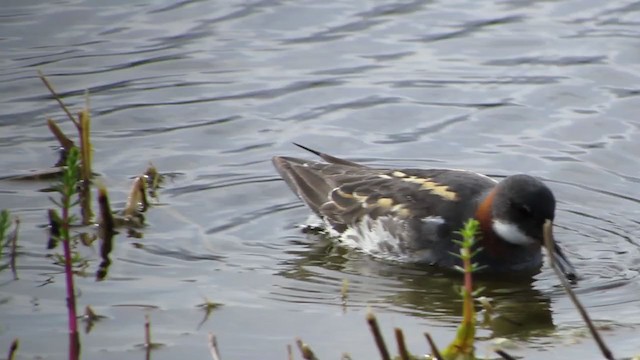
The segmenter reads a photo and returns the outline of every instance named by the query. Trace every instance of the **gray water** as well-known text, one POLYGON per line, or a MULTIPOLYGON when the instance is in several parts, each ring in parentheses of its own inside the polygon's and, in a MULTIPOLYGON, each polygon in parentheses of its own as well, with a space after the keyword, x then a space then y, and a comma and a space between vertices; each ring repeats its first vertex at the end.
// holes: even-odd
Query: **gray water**
MULTIPOLYGON (((301 336, 322 359, 337 359, 344 351, 361 360, 378 356, 364 319, 369 307, 377 314, 389 343, 394 327, 402 327, 412 352, 426 353, 425 330, 444 347, 454 336, 460 317, 460 302, 452 287, 460 278, 431 269, 380 261, 305 235, 299 229, 310 213, 275 174, 269 159, 274 155, 309 156, 290 143, 294 142, 374 166, 466 168, 500 178, 520 171, 540 177, 552 188, 558 200, 556 235, 582 277, 575 289, 618 358, 640 354, 637 338, 640 325, 640 194, 640 120, 640 1, 275 1, 76 1, 4 1, 0 11, 0 138, 1 153, 0 208, 9 209, 21 219, 17 282, 7 269, 0 274, 0 349, 8 349, 12 338, 20 338, 19 359, 66 358, 67 344, 64 276, 51 255, 62 250, 47 250, 46 210, 53 207, 44 191, 48 181, 16 181, 7 178, 52 166, 57 159, 56 144, 44 121, 55 118, 70 135, 74 128, 37 77, 38 68, 48 76, 72 110, 83 107, 85 88, 91 93, 95 170, 108 188, 116 209, 123 208, 132 177, 142 173, 150 161, 169 176, 154 207, 148 211, 142 239, 118 234, 107 279, 98 283, 94 276, 101 258, 97 246, 77 248, 90 261, 85 273, 77 278, 79 309, 89 305, 106 318, 81 335, 84 359, 142 359, 144 314, 151 316, 153 340, 166 345, 153 351, 152 359, 209 359, 206 335, 215 332, 223 359, 286 359, 286 346, 301 336), (205 319, 205 312, 196 307, 207 299, 224 304, 205 319), (344 278, 349 281, 348 302, 343 307, 340 293, 344 278)), ((490 354, 493 344, 506 338, 515 347, 508 352, 529 359, 600 359, 576 311, 547 266, 535 278, 516 281, 480 279, 498 312, 493 324, 478 329, 478 354, 490 354)))

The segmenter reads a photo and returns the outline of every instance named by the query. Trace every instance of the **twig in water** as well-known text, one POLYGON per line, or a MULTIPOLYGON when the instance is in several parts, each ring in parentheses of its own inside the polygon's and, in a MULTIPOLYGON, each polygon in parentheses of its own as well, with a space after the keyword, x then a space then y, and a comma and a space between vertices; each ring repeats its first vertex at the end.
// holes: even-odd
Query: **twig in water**
MULTIPOLYGON (((66 153, 73 147, 75 146, 72 140, 69 139, 59 127, 56 122, 52 119, 47 119, 47 124, 50 130, 56 138, 66 153)), ((64 165, 63 163, 59 165, 64 165)))
POLYGON ((80 190, 81 207, 82 221, 83 225, 88 225, 91 223, 93 215, 91 207, 91 189, 90 191, 92 172, 92 147, 90 139, 90 129, 91 121, 89 109, 86 108, 79 112, 78 117, 79 120, 77 124, 80 139, 81 163, 81 170, 80 179, 81 177, 80 190))
POLYGON ((13 274, 14 280, 18 280, 17 268, 16 264, 17 252, 17 242, 20 224, 20 219, 16 217, 15 222, 15 228, 10 237, 11 245, 10 266, 13 274))
POLYGON ((391 360, 386 344, 383 338, 378 325, 377 320, 374 314, 369 310, 366 316, 366 318, 375 341, 378 348, 381 356, 383 360, 391 360))
POLYGON ((495 350, 495 352, 503 358, 503 359, 508 360, 516 360, 515 358, 502 350, 495 350))
POLYGON ((145 212, 149 205, 146 195, 146 184, 144 176, 138 176, 134 181, 130 190, 123 214, 125 218, 134 217, 138 216, 141 212, 145 212))
POLYGON ((150 360, 151 358, 151 351, 152 345, 151 340, 150 323, 150 319, 148 314, 145 314, 145 344, 145 358, 146 360, 150 360))
POLYGON ((425 336, 429 344, 431 349, 432 355, 434 357, 438 360, 443 360, 443 358, 438 348, 433 339, 429 333, 424 333, 425 336))
POLYGON ((56 92, 51 84, 42 72, 41 70, 38 70, 39 77, 61 107, 65 112, 71 121, 77 126, 79 126, 79 125, 71 113, 66 106, 62 101, 60 97, 56 92))
MULTIPOLYGON (((591 334, 594 338, 601 352, 606 359, 610 360, 614 360, 614 357, 611 351, 603 341, 588 314, 586 310, 579 301, 577 297, 571 288, 566 278, 557 267, 553 256, 548 256, 551 266, 574 305, 587 325, 591 334)), ((548 254, 553 254, 554 245, 554 241, 552 233, 552 224, 550 220, 546 220, 544 224, 543 231, 545 245, 547 249, 548 254)))
POLYGON ((216 338, 214 334, 210 332, 208 335, 208 346, 213 360, 219 360, 221 359, 219 353, 216 338))
POLYGON ((341 298, 342 302, 343 310, 346 311, 346 309, 348 298, 349 281, 345 278, 346 279, 343 279, 341 290, 341 298))
POLYGON ((398 350, 400 357, 401 360, 409 360, 412 358, 411 357, 406 347, 406 345, 404 339, 404 335, 401 329, 399 328, 395 328, 394 330, 398 347, 398 350))
POLYGON ((301 339, 297 338, 299 339, 296 339, 296 343, 302 355, 305 360, 318 360, 317 358, 311 349, 307 344, 303 343, 301 339))
POLYGON ((85 333, 89 333, 95 323, 105 318, 105 316, 100 315, 96 314, 94 310, 90 307, 92 306, 87 305, 85 308, 85 313, 84 311, 83 319, 86 323, 85 329, 85 333))

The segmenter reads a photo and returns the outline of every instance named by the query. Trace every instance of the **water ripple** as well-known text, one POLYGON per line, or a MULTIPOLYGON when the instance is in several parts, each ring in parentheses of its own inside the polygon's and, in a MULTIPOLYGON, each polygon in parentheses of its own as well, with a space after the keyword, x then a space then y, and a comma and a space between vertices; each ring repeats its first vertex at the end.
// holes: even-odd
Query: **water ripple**
MULTIPOLYGON (((314 341, 324 358, 339 357, 344 350, 359 358, 377 357, 368 337, 358 341, 363 309, 370 306, 415 334, 427 328, 438 338, 452 338, 461 311, 453 286, 459 278, 437 269, 382 262, 299 231, 310 213, 278 177, 269 160, 274 155, 304 156, 289 143, 297 142, 371 165, 465 168, 502 177, 517 172, 529 173, 545 180, 557 196, 556 235, 582 276, 575 289, 596 320, 611 327, 607 334, 625 358, 636 354, 634 330, 639 329, 640 211, 639 183, 640 123, 635 119, 640 99, 637 43, 639 2, 523 1, 492 2, 408 0, 307 2, 279 0, 232 2, 185 0, 139 3, 72 0, 59 2, 10 2, 1 7, 0 110, 2 167, 8 175, 25 172, 19 169, 45 168, 55 161, 55 140, 44 125, 47 118, 61 119, 65 116, 36 76, 41 67, 73 112, 83 106, 85 89, 91 94, 95 166, 119 207, 125 202, 131 177, 151 161, 163 172, 185 174, 165 183, 158 193, 162 201, 149 210, 141 247, 115 246, 109 277, 101 283, 80 279, 83 302, 112 310, 108 304, 140 303, 141 292, 164 306, 153 320, 174 330, 162 335, 176 345, 168 351, 194 347, 182 333, 192 331, 201 314, 187 304, 201 303, 202 292, 225 304, 208 330, 234 335, 225 339, 230 358, 264 357, 274 347, 280 350, 293 331, 314 341), (307 324, 318 323, 323 332, 347 334, 328 341, 307 324), (346 305, 340 295, 345 278, 350 283, 346 305), (339 326, 326 320, 338 314, 339 326)), ((20 280, 0 284, 2 296, 27 300, 3 305, 11 333, 0 333, 0 343, 7 345, 13 337, 42 339, 29 348, 30 356, 63 358, 67 350, 60 338, 48 336, 64 316, 64 278, 43 251, 47 204, 42 183, 8 181, 0 178, 0 202, 21 217, 20 280), (28 322, 38 310, 39 322, 28 322)), ((477 278, 496 303, 497 319, 481 331, 480 347, 499 335, 523 343, 522 356, 577 358, 593 349, 581 343, 559 345, 558 333, 582 325, 550 269, 546 266, 532 279, 477 278)), ((141 317, 114 315, 119 331, 101 331, 102 349, 87 347, 88 357, 104 357, 104 350, 124 359, 132 356, 120 346, 139 333, 141 317)), ((90 265, 99 260, 92 249, 87 250, 90 265)), ((74 135, 72 123, 63 121, 63 130, 74 135)), ((117 243, 131 244, 123 232, 117 243)))

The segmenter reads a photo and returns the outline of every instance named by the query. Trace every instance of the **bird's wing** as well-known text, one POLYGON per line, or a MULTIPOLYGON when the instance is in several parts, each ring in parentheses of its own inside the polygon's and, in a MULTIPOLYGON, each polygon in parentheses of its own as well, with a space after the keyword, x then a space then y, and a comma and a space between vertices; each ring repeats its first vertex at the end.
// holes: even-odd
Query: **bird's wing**
POLYGON ((312 210, 332 224, 337 231, 344 231, 348 225, 356 223, 366 215, 373 219, 389 215, 402 219, 416 218, 426 218, 441 213, 441 207, 458 200, 458 194, 447 186, 436 181, 434 177, 441 177, 442 172, 447 170, 403 170, 375 169, 359 165, 355 166, 339 161, 330 164, 287 157, 275 157, 273 161, 276 168, 291 188, 312 210))

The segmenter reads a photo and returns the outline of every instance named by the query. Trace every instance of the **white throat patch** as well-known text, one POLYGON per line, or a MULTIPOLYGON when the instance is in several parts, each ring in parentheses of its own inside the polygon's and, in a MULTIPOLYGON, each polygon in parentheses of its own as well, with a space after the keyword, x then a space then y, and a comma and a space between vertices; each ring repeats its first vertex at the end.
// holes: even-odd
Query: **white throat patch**
POLYGON ((502 222, 498 220, 494 220, 492 224, 493 231, 497 234, 503 239, 508 242, 515 245, 526 246, 531 245, 537 242, 536 240, 528 236, 519 229, 518 226, 512 223, 502 222))

